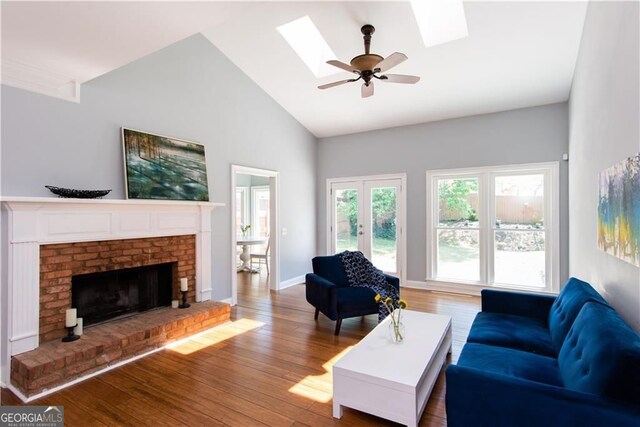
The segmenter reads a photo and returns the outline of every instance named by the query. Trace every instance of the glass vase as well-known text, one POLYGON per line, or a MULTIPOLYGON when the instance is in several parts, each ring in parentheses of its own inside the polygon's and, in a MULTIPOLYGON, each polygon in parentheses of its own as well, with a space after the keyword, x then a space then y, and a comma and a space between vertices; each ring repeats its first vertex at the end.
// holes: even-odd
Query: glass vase
POLYGON ((389 335, 392 342, 397 343, 402 342, 405 337, 405 329, 404 324, 400 321, 394 321, 392 318, 389 324, 389 335))

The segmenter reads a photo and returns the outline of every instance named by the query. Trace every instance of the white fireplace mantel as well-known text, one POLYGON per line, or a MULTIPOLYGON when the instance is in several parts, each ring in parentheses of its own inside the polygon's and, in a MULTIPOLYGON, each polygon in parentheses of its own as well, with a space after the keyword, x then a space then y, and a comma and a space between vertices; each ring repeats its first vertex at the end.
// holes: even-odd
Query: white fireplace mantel
POLYGON ((3 215, 2 252, 2 295, 6 302, 2 304, 2 319, 1 323, 3 379, 7 381, 5 367, 12 355, 38 348, 39 308, 39 246, 45 244, 170 236, 190 234, 196 234, 196 301, 211 300, 211 213, 214 208, 224 206, 223 203, 176 201, 95 199, 81 199, 9 197, 1 199, 3 215))

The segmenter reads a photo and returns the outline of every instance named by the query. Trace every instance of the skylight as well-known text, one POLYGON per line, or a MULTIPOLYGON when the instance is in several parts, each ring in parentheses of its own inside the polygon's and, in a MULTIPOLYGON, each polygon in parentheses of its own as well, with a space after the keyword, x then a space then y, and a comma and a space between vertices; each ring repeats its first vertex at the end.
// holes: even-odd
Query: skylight
POLYGON ((410 0, 425 46, 429 47, 463 38, 468 36, 468 30, 462 0, 410 0))
POLYGON ((325 63, 328 60, 337 58, 308 15, 303 17, 276 28, 284 38, 317 78, 323 77, 335 74, 339 71, 325 63))

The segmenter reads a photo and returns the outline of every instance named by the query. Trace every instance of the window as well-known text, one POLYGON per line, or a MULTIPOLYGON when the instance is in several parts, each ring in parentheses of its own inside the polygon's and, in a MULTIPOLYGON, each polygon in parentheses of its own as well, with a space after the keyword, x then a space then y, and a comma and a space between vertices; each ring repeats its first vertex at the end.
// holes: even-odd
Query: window
POLYGON ((269 186, 255 186, 251 188, 252 190, 252 211, 253 221, 252 225, 253 229, 253 235, 261 237, 269 237, 270 215, 270 193, 269 186))
POLYGON ((486 168, 433 171, 427 173, 428 232, 427 237, 427 280, 552 291, 558 289, 559 282, 558 243, 558 163, 537 164, 486 168))
POLYGON ((249 188, 244 186, 236 186, 236 204, 235 202, 236 209, 236 235, 242 235, 241 227, 250 224, 249 213, 249 188))

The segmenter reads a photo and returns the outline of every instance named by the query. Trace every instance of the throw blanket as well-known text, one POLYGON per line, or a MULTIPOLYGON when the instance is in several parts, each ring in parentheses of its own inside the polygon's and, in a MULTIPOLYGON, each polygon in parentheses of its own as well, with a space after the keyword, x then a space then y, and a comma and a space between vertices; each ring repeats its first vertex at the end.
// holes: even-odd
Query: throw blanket
MULTIPOLYGON (((394 286, 387 283, 386 278, 383 272, 375 267, 369 260, 365 258, 362 252, 358 251, 345 251, 339 254, 350 286, 354 286, 367 287, 371 289, 382 297, 381 301, 388 297, 392 298, 394 306, 396 306, 399 298, 399 293, 394 286)), ((381 302, 380 302, 379 307, 378 319, 380 323, 389 313, 381 302)))

